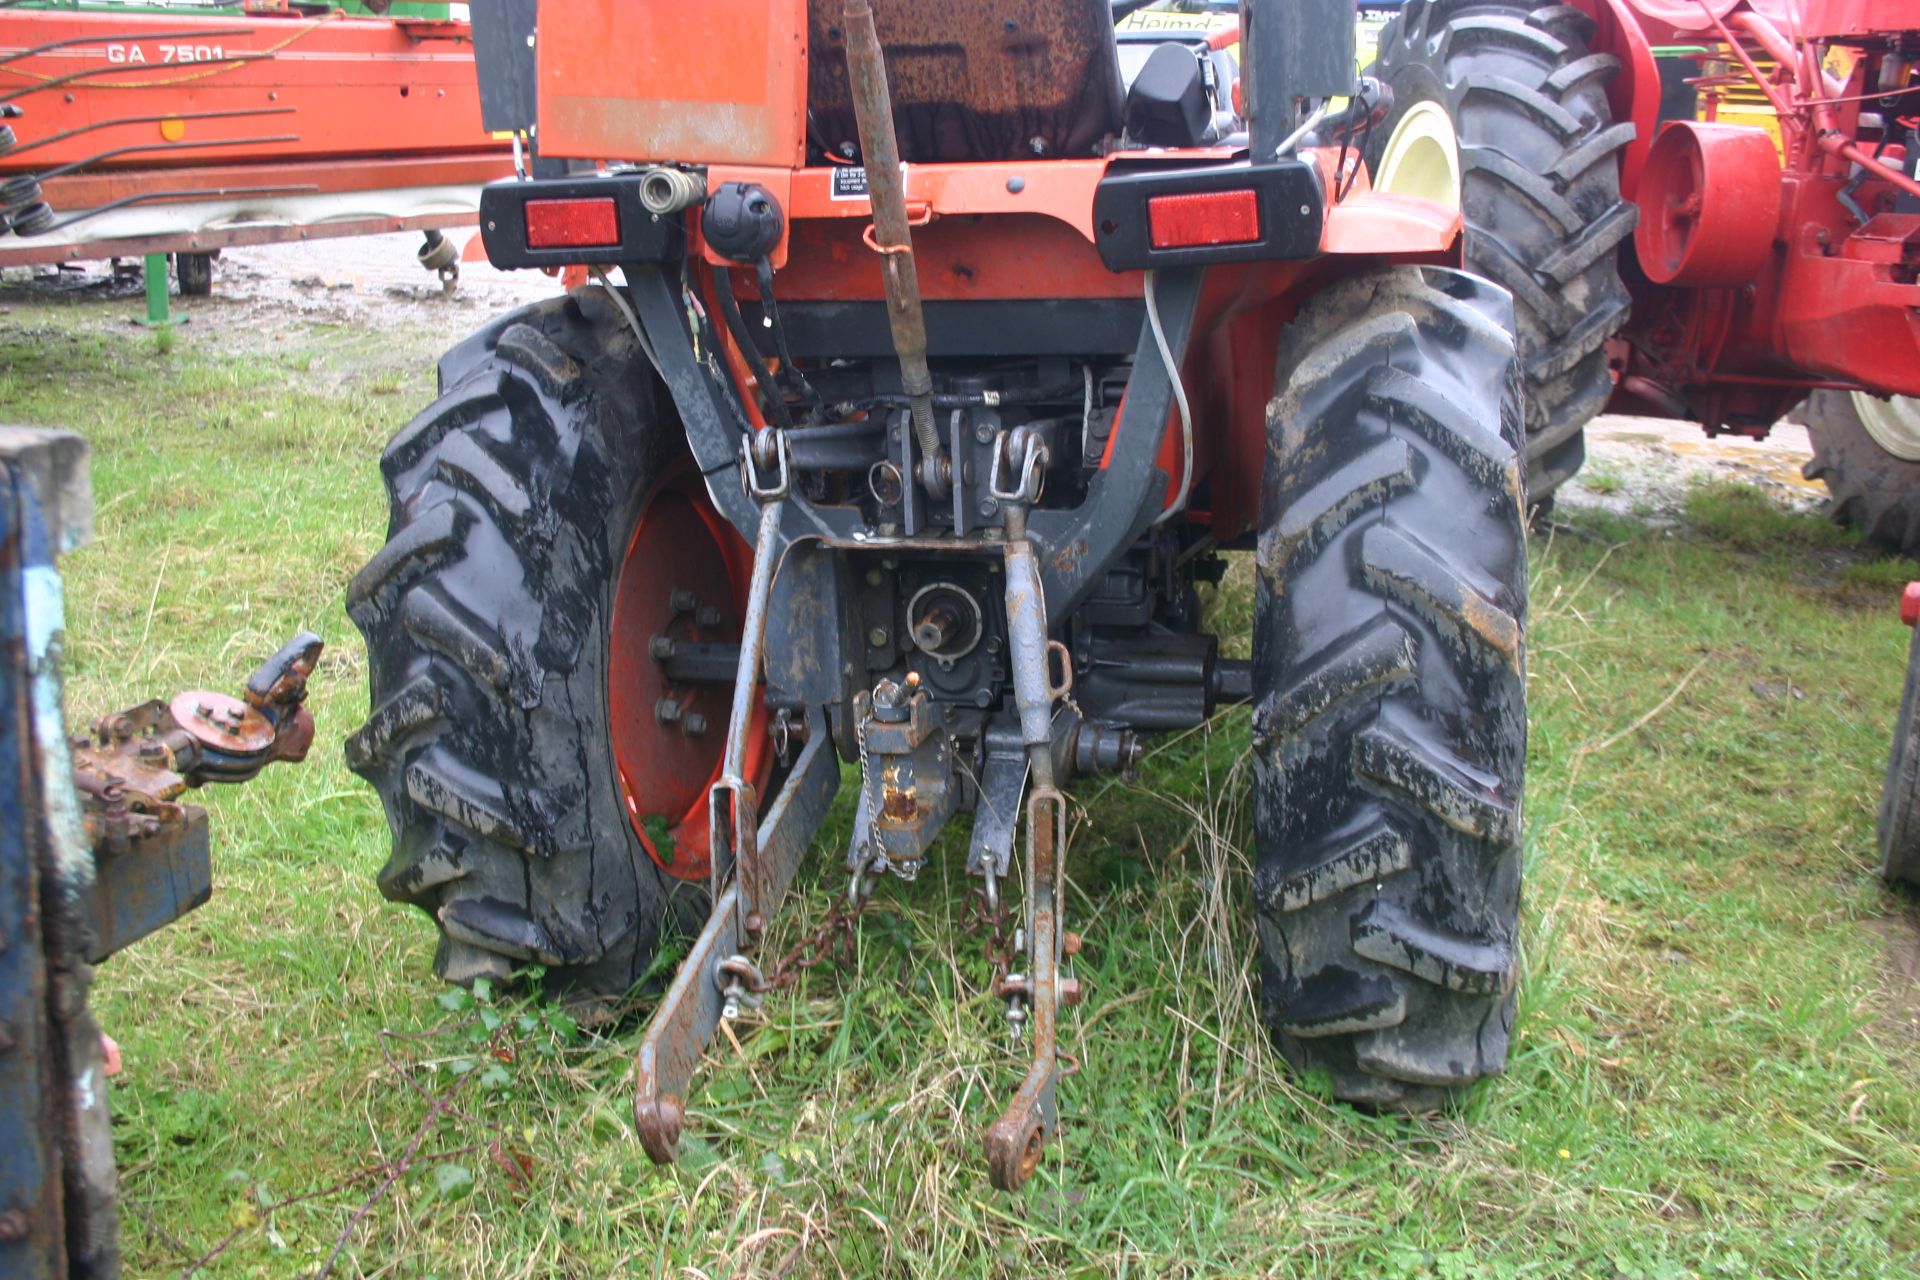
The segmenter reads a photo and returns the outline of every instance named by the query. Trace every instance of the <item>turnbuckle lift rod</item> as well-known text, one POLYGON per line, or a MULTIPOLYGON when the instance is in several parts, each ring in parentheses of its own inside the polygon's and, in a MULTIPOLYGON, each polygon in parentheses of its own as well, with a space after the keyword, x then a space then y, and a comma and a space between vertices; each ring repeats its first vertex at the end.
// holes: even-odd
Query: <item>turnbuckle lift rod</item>
POLYGON ((758 690, 771 588, 781 549, 781 508, 791 489, 791 457, 785 432, 766 428, 742 443, 741 472, 750 495, 761 505, 721 776, 709 791, 709 826, 711 845, 711 898, 719 902, 730 878, 739 886, 736 902, 738 932, 743 939, 756 938, 766 924, 761 906, 760 859, 757 855, 757 797, 752 783, 744 776, 747 744, 759 695, 758 690))
POLYGON ((1019 428, 1003 437, 996 451, 990 488, 1005 514, 1005 600, 1017 712, 1028 757, 1030 788, 1026 808, 1026 945, 1029 964, 1026 997, 1030 1007, 1033 1058, 1027 1076, 1001 1115, 986 1130, 984 1143, 991 1181, 998 1189, 1017 1190, 1031 1177, 1058 1122, 1056 1095, 1059 1072, 1057 1043, 1062 931, 1060 925, 1066 839, 1065 803, 1054 776, 1051 741, 1052 703, 1067 691, 1051 684, 1047 613, 1037 557, 1026 532, 1026 510, 1038 497, 1048 455, 1040 439, 1019 428), (1003 456, 1013 479, 1002 477, 1003 456))
MULTIPOLYGON (((722 1020, 727 979, 721 968, 749 944, 739 929, 739 885, 736 880, 718 900, 649 1025, 635 1062, 635 1124, 643 1148, 656 1164, 673 1163, 683 1127, 687 1089, 700 1058, 722 1020)), ((839 768, 823 713, 811 710, 808 736, 792 771, 756 833, 755 849, 761 868, 761 909, 770 912, 787 891, 838 787, 839 768)))

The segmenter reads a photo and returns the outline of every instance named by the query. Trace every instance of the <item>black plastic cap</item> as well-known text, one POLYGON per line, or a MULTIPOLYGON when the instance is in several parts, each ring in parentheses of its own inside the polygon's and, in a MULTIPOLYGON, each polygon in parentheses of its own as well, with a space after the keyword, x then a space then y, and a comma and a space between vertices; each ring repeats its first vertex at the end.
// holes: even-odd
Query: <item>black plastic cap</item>
POLYGON ((720 256, 734 262, 751 263, 768 254, 779 242, 784 229, 784 216, 772 193, 758 184, 729 182, 718 187, 707 199, 701 224, 701 231, 709 247, 720 256))

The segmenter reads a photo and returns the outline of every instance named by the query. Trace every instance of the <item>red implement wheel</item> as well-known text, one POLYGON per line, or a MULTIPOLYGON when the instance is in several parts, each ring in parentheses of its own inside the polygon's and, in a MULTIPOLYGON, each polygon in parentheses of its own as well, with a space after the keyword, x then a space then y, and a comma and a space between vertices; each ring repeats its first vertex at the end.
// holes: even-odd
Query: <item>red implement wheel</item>
MULTIPOLYGON (((633 828, 655 863, 676 879, 705 881, 710 871, 707 791, 720 776, 731 697, 730 685, 673 681, 660 638, 675 646, 738 642, 751 550, 716 513, 690 465, 662 484, 643 507, 620 570, 613 609, 609 663, 610 729, 624 803, 633 828)), ((758 709, 749 741, 748 775, 764 779, 769 751, 764 707, 758 709)))
POLYGON ((1920 554, 1920 400, 1907 397, 1876 397, 1863 392, 1823 390, 1811 394, 1797 415, 1806 425, 1814 452, 1802 472, 1807 478, 1822 480, 1831 495, 1830 515, 1836 522, 1859 530, 1868 541, 1884 550, 1906 555, 1920 554))

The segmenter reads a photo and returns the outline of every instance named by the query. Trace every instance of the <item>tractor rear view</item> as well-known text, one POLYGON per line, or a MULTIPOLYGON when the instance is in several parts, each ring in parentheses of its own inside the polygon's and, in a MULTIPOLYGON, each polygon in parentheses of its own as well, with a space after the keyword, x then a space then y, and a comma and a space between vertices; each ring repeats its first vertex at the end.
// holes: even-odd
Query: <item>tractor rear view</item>
POLYGON ((1456 195, 1466 220, 1467 264, 1514 292, 1529 393, 1528 450, 1536 503, 1580 467, 1584 425, 1601 409, 1703 422, 1708 430, 1761 436, 1790 412, 1807 424, 1816 452, 1807 472, 1828 484, 1835 515, 1880 545, 1909 554, 1920 548, 1920 400, 1920 282, 1919 86, 1913 72, 1920 18, 1900 0, 1669 0, 1410 0, 1382 35, 1375 74, 1394 91, 1393 115, 1368 148, 1378 174, 1403 166, 1429 175, 1435 193, 1456 195))
POLYGON ((993 989, 1030 1043, 1033 1064, 984 1140, 994 1183, 1018 1188, 1058 1127, 1056 1019, 1080 995, 1065 907, 1068 783, 1133 766, 1147 736, 1195 727, 1225 705, 1252 702, 1262 1010, 1286 1058, 1359 1103, 1426 1111, 1504 1064, 1512 1019, 1523 759, 1526 590, 1521 384, 1507 293, 1457 270, 1460 215, 1440 201, 1373 190, 1359 153, 1384 99, 1355 85, 1351 0, 1251 0, 1235 33, 1170 34, 1122 73, 1108 0, 1008 5, 977 0, 718 0, 699 6, 544 0, 520 62, 482 88, 537 144, 530 175, 488 188, 480 220, 499 267, 590 266, 596 283, 493 321, 440 362, 441 398, 395 436, 380 461, 392 499, 390 540, 353 582, 348 608, 369 642, 373 707, 347 758, 381 793, 395 839, 382 890, 431 913, 442 935, 435 970, 456 983, 542 965, 546 982, 579 998, 620 996, 640 982, 671 931, 695 933, 638 1051, 634 1117, 649 1155, 670 1162, 687 1125, 691 1074, 718 1025, 788 976, 762 945, 848 763, 859 771, 843 903, 815 936, 841 926, 889 879, 920 875, 946 822, 971 814, 966 867, 1013 942, 993 989), (1258 569, 1253 660, 1223 659, 1197 597, 1231 552, 1251 553, 1258 569))

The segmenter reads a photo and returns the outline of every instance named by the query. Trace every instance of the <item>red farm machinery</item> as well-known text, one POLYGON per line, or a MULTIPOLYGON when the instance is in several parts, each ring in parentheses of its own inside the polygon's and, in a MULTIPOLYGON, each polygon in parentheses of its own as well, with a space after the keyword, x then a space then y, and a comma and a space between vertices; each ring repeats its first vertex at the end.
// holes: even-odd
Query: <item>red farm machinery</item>
POLYGON ((1528 386, 1528 453, 1534 502, 1543 501, 1581 465, 1585 422, 1602 409, 1702 422, 1708 429, 1760 436, 1790 413, 1807 423, 1816 452, 1807 472, 1828 484, 1836 516, 1892 550, 1920 549, 1920 401, 1920 196, 1920 81, 1920 10, 1897 0, 1577 0, 1554 6, 1507 0, 1410 0, 1382 33, 1375 73, 1394 95, 1390 121, 1368 148, 1373 168, 1418 172, 1435 198, 1456 197, 1465 215, 1468 266, 1513 292, 1528 386))
MULTIPOLYGON (((149 277, 171 257, 183 295, 210 291, 214 256, 232 246, 409 230, 426 232, 421 263, 452 282, 459 252, 440 230, 474 223, 480 186, 513 171, 507 134, 491 135, 482 124, 472 29, 445 4, 317 5, 251 0, 209 14, 207 6, 114 3, 56 4, 34 1, 0 8, 0 214, 0 267, 120 257, 148 257, 149 277)), ((494 27, 508 39, 505 17, 494 27)))
POLYGON ((1222 706, 1251 702, 1263 1014, 1286 1057, 1358 1103, 1426 1111, 1503 1066, 1511 1033, 1524 753, 1525 506, 1521 382, 1507 291, 1459 270, 1461 215, 1448 202, 1373 184, 1360 156, 1387 103, 1357 78, 1352 0, 1247 0, 1233 29, 1117 34, 1109 0, 713 0, 701 5, 545 0, 511 65, 481 76, 482 100, 530 142, 535 174, 485 189, 480 226, 497 267, 590 267, 593 283, 492 322, 442 359, 440 399, 396 435, 380 460, 391 497, 390 539, 352 583, 347 608, 369 641, 372 711, 346 755, 383 798, 394 839, 380 887, 437 922, 437 972, 459 983, 539 966, 551 988, 617 998, 644 980, 670 930, 695 934, 647 1029, 635 1066, 637 1132, 660 1162, 706 1124, 689 1083, 716 1029, 789 975, 762 945, 847 766, 858 775, 836 929, 885 883, 922 874, 949 818, 972 815, 964 865, 1013 945, 989 984, 1031 1049, 1031 1067, 984 1138, 993 1182, 1021 1186, 1059 1125, 1059 1010, 1081 996, 1065 900, 1069 780, 1130 769, 1146 736, 1197 727, 1222 706), (1239 551, 1259 570, 1252 660, 1223 658, 1197 593, 1239 551))

